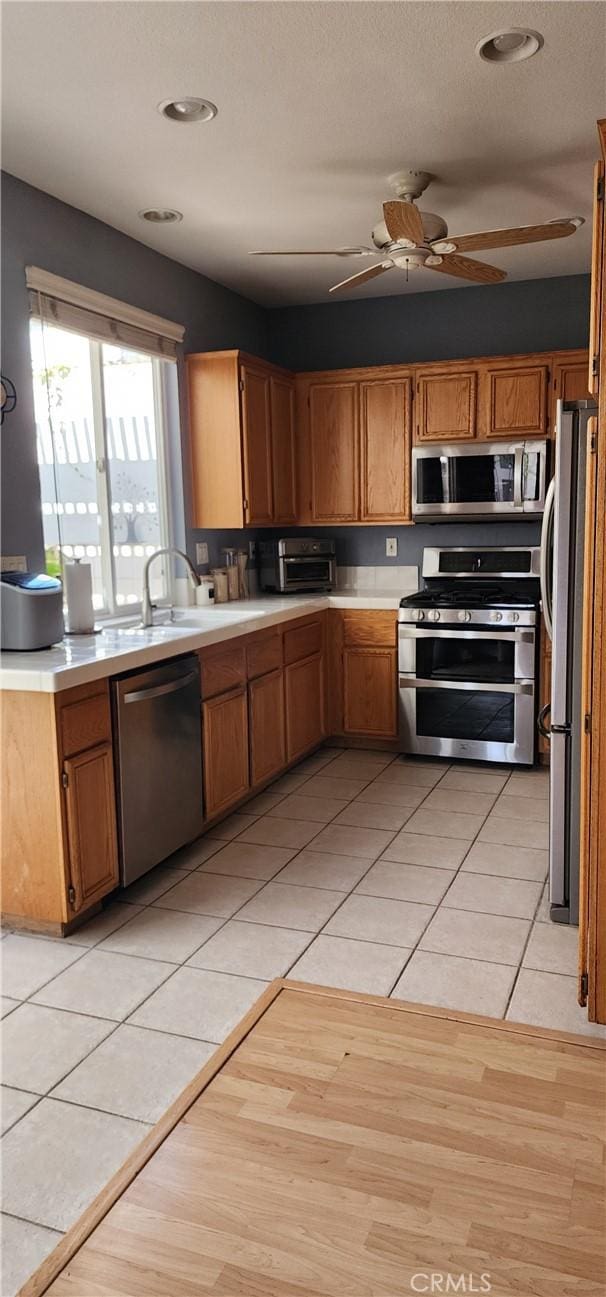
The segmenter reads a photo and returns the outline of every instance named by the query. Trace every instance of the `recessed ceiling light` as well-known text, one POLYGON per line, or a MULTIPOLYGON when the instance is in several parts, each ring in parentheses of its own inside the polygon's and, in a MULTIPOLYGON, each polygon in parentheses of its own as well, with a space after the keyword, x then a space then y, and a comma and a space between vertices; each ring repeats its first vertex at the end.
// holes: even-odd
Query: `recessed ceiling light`
POLYGON ((174 209, 159 209, 152 208, 143 210, 138 213, 140 218, 151 223, 173 223, 180 222, 183 218, 182 213, 174 209))
POLYGON ((544 42, 541 34, 530 29, 511 28, 500 30, 489 35, 478 42, 475 48, 477 55, 484 60, 495 63, 508 63, 526 60, 536 54, 541 48, 544 42))
POLYGON ((184 123, 203 122, 211 120, 217 115, 217 107, 209 101, 196 97, 185 97, 180 99, 162 101, 158 106, 158 111, 169 120, 173 122, 184 123))

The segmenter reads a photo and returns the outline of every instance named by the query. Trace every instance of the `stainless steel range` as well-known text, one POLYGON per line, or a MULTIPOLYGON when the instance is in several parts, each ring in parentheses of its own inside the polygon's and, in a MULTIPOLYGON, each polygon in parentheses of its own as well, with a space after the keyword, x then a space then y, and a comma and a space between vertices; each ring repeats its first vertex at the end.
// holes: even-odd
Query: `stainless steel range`
POLYGON ((401 751, 408 753, 523 764, 534 763, 535 737, 540 552, 538 547, 488 547, 481 549, 463 547, 454 549, 424 549, 422 572, 425 588, 401 600, 398 616, 398 671, 401 751))

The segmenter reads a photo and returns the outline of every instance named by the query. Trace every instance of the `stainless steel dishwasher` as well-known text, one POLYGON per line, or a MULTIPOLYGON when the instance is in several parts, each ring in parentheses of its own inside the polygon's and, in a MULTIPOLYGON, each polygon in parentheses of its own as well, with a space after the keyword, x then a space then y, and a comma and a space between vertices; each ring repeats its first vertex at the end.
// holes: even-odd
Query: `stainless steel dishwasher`
POLYGON ((179 848, 199 836, 203 826, 202 739, 199 662, 196 655, 191 654, 174 661, 123 676, 112 681, 119 846, 122 886, 128 885, 179 848))

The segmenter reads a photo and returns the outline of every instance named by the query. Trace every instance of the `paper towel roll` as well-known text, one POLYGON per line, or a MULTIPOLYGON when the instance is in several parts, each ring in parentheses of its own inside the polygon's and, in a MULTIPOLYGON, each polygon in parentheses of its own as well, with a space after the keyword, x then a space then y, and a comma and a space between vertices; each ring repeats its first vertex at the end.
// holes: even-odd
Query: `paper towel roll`
POLYGON ((64 566, 64 585, 67 610, 67 631, 72 634, 82 634, 91 633, 94 629, 94 613, 92 597, 92 569, 90 564, 77 560, 64 566))

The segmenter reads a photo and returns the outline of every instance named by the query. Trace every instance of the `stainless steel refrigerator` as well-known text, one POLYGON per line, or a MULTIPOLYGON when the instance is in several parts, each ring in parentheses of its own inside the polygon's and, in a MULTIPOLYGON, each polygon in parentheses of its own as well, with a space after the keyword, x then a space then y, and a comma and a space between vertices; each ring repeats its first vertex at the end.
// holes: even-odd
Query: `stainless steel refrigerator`
POLYGON ((539 715, 539 729, 550 741, 549 895, 551 919, 555 922, 578 924, 579 906, 580 761, 583 719, 581 705, 581 678, 586 462, 589 418, 597 412, 597 406, 591 401, 565 402, 558 401, 555 472, 546 499, 541 541, 541 595, 546 628, 552 642, 552 673, 551 700, 539 715))

